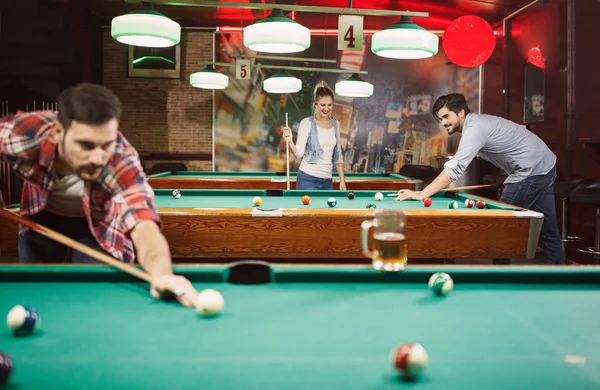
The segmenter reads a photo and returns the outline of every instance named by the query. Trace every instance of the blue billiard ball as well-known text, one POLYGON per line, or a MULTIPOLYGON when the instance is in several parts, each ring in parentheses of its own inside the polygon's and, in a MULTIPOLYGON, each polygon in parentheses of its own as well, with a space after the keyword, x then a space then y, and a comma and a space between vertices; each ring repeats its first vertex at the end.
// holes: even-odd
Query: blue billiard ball
POLYGON ((331 207, 336 207, 337 203, 337 199, 332 197, 327 200, 327 203, 330 208, 331 207))
POLYGON ((15 336, 27 336, 33 333, 36 328, 39 324, 39 315, 31 308, 26 306, 18 305, 12 308, 8 313, 6 322, 9 329, 15 336))

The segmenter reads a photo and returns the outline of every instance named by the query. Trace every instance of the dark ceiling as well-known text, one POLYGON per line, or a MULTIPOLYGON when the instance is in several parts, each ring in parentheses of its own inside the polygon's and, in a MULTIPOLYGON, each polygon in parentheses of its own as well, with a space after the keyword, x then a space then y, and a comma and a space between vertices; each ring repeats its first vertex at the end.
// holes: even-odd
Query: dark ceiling
MULTIPOLYGON (((428 12, 429 18, 415 18, 414 21, 424 28, 431 30, 445 30, 454 19, 464 15, 478 15, 493 25, 520 8, 533 2, 530 0, 352 0, 352 8, 428 12)), ((272 11, 221 7, 215 8, 174 5, 156 5, 155 9, 180 23, 184 27, 220 27, 224 26, 239 27, 246 26, 267 16, 272 11)), ((86 8, 104 25, 110 25, 110 21, 114 17, 139 8, 139 4, 127 3, 123 0, 84 0, 86 8)), ((337 28, 338 15, 329 13, 296 12, 293 16, 298 22, 310 28, 337 28)), ((265 3, 272 4, 279 3, 316 6, 347 8, 350 3, 346 0, 257 0, 249 1, 235 0, 237 2, 265 3)), ((381 29, 397 21, 399 17, 364 16, 364 29, 381 29)))

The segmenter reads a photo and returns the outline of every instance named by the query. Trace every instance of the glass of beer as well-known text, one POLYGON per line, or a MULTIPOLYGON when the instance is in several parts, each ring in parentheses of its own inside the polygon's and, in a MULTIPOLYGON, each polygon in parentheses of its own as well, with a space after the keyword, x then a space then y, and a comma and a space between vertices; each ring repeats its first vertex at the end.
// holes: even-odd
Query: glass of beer
POLYGON ((374 269, 381 271, 403 271, 407 262, 406 221, 406 215, 400 210, 377 210, 374 219, 362 221, 362 251, 365 256, 372 259, 372 265, 374 269), (373 235, 375 248, 372 252, 369 248, 369 231, 372 226, 373 230, 373 235))

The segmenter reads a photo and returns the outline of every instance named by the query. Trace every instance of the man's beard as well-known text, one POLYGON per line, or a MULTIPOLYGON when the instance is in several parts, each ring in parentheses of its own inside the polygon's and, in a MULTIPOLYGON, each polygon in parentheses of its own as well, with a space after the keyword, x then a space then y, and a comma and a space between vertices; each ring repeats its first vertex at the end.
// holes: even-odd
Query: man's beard
POLYGON ((69 157, 66 152, 65 142, 65 138, 64 136, 59 149, 61 158, 64 164, 66 164, 72 172, 74 174, 79 178, 83 180, 94 180, 98 178, 101 172, 101 167, 90 164, 85 165, 81 166, 74 166, 71 159, 69 157), (98 167, 100 169, 98 172, 98 167))

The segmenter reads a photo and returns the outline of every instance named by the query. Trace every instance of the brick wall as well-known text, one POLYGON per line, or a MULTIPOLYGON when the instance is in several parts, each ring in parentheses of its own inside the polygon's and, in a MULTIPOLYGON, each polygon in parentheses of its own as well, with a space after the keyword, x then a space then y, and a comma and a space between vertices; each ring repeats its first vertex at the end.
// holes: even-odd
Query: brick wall
MULTIPOLYGON (((181 50, 181 79, 166 79, 132 78, 127 77, 127 47, 112 38, 109 31, 104 31, 103 36, 103 83, 118 95, 124 107, 121 123, 121 129, 125 136, 140 153, 157 152, 188 153, 212 153, 212 91, 195 88, 189 84, 189 75, 203 68, 197 61, 212 61, 213 49, 213 34, 205 32, 182 32, 181 50)), ((190 170, 212 170, 212 161, 184 161, 190 170)), ((149 160, 146 165, 147 172, 155 162, 149 160)))

